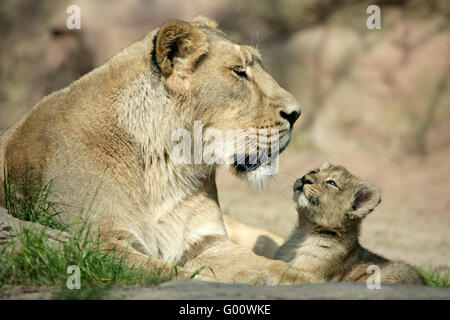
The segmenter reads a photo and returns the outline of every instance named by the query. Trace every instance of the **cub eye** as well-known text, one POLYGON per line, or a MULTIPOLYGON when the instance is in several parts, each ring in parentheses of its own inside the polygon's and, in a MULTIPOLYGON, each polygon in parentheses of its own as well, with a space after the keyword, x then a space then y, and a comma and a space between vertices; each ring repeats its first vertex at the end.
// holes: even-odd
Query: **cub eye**
POLYGON ((245 70, 242 66, 234 66, 233 68, 232 66, 232 71, 238 76, 245 79, 248 79, 248 76, 245 70))
POLYGON ((335 187, 338 187, 336 183, 334 183, 336 182, 332 180, 328 180, 327 182, 326 180, 326 183, 331 185, 335 187))

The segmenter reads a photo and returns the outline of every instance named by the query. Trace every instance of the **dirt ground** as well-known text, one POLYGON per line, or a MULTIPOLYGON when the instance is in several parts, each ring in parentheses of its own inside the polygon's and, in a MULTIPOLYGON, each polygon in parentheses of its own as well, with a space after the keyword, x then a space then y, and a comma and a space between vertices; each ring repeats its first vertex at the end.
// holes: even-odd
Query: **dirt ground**
POLYGON ((328 130, 318 128, 313 134, 322 147, 318 150, 309 150, 303 151, 294 147, 281 155, 279 173, 265 190, 259 193, 233 176, 225 170, 220 170, 218 177, 219 200, 223 211, 239 220, 271 231, 284 237, 288 237, 297 220, 292 194, 292 186, 296 178, 326 161, 346 166, 353 174, 376 183, 382 190, 382 202, 376 210, 366 218, 362 226, 361 243, 369 249, 391 259, 400 259, 418 266, 448 270, 450 266, 450 201, 447 194, 450 189, 450 163, 441 159, 449 159, 450 149, 443 150, 438 154, 434 154, 425 158, 415 157, 399 159, 381 150, 366 150, 328 130))

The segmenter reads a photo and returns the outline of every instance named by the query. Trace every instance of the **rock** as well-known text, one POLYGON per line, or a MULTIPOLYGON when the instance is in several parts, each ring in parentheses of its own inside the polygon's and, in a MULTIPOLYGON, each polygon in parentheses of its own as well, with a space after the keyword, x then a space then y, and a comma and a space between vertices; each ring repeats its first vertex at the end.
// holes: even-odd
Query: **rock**
POLYGON ((110 293, 110 298, 131 299, 187 299, 191 300, 200 299, 313 299, 450 299, 450 289, 424 286, 393 284, 389 284, 381 285, 381 289, 368 289, 366 285, 362 283, 332 283, 310 284, 290 286, 255 286, 243 284, 233 284, 213 283, 194 280, 173 280, 152 288, 129 288, 113 289, 110 293))
MULTIPOLYGON (((67 242, 70 238, 69 233, 49 228, 37 223, 20 220, 10 215, 6 209, 0 207, 0 246, 5 244, 10 243, 16 239, 18 234, 25 228, 45 233, 47 239, 47 243, 51 246, 58 248, 62 248, 63 244, 67 242)), ((14 242, 14 247, 16 250, 20 249, 20 244, 19 240, 14 242)))
MULTIPOLYGON (((233 300, 247 299, 252 300, 305 300, 328 299, 380 300, 397 299, 413 300, 422 299, 441 299, 450 300, 450 288, 442 288, 412 285, 392 284, 382 284, 380 289, 369 290, 364 283, 332 283, 310 284, 290 286, 255 286, 243 284, 229 284, 206 282, 195 280, 174 280, 152 287, 129 287, 115 288, 105 292, 104 299, 153 300, 233 300)), ((49 299, 57 297, 59 293, 55 290, 51 291, 47 288, 41 288, 34 290, 19 290, 15 288, 11 288, 0 294, 0 299, 49 299)))

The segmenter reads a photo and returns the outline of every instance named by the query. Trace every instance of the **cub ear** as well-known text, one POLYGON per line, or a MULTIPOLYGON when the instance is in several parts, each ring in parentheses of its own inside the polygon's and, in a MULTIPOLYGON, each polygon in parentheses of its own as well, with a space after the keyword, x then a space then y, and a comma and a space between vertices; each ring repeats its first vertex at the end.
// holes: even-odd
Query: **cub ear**
POLYGON ((322 164, 320 168, 320 169, 325 170, 330 168, 334 165, 330 164, 332 163, 326 162, 322 164))
POLYGON ((368 214, 376 208, 381 201, 381 192, 379 187, 367 181, 362 181, 358 187, 354 195, 352 206, 348 214, 351 219, 357 218, 362 219, 368 214))
POLYGON ((206 35, 196 30, 196 28, 189 23, 179 20, 172 20, 165 23, 159 30, 156 41, 156 59, 163 77, 170 89, 177 91, 182 88, 187 89, 189 86, 189 76, 194 69, 200 57, 208 52, 208 43, 206 35))

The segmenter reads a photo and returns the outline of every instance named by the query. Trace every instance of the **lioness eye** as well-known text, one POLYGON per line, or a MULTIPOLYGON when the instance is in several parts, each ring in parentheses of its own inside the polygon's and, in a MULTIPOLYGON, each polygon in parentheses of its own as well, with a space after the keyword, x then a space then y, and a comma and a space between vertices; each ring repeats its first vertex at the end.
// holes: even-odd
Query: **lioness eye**
POLYGON ((236 66, 232 68, 232 71, 237 75, 242 78, 248 79, 248 76, 244 68, 240 66, 236 66))
POLYGON ((336 182, 332 180, 328 180, 327 182, 326 180, 326 183, 331 185, 335 187, 338 187, 336 183, 334 183, 336 182))

